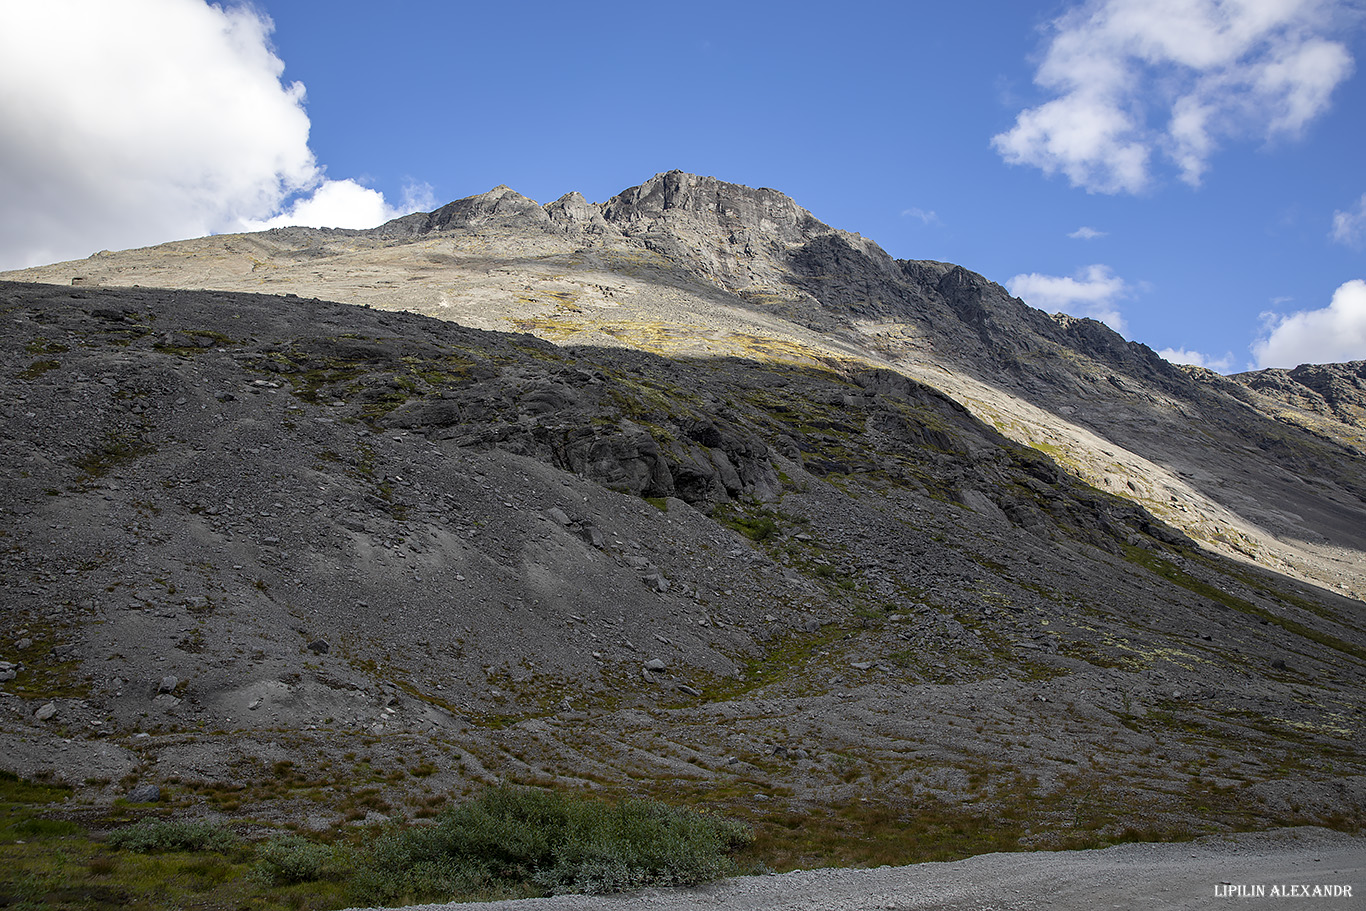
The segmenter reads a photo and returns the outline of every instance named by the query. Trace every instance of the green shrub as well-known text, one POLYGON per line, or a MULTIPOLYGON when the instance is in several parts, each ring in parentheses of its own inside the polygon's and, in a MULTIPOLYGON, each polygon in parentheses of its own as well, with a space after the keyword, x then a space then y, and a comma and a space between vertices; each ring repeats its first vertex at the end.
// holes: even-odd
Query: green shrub
POLYGON ((238 841, 236 835, 226 828, 212 823, 180 820, 143 819, 137 823, 117 829, 108 836, 107 841, 110 847, 141 853, 168 851, 192 851, 207 850, 225 852, 235 847, 238 841))
POLYGON ((521 788, 490 789, 469 803, 446 810, 433 825, 393 831, 381 837, 359 863, 352 884, 353 898, 372 904, 478 895, 581 892, 604 893, 651 885, 690 885, 714 879, 733 870, 728 851, 747 843, 751 835, 740 825, 652 802, 628 799, 615 804, 589 798, 521 788))
POLYGON ((334 849, 326 845, 311 842, 298 835, 287 835, 264 843, 258 847, 256 855, 257 859, 252 871, 252 876, 267 886, 276 886, 315 881, 323 878, 339 866, 334 849))

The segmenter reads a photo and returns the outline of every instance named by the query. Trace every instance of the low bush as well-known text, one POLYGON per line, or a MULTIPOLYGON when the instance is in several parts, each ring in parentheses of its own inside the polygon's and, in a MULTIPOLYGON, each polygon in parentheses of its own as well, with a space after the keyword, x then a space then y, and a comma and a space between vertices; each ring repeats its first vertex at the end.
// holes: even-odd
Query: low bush
POLYGON ((738 824, 648 801, 626 800, 614 804, 590 798, 522 788, 500 788, 487 791, 470 802, 444 811, 435 824, 392 831, 380 838, 358 862, 351 884, 354 900, 373 904, 428 900, 448 900, 455 897, 574 892, 605 893, 652 885, 690 885, 711 880, 734 870, 729 852, 749 842, 749 831, 738 824))
POLYGON ((207 850, 225 852, 234 848, 238 843, 237 836, 229 830, 217 824, 202 821, 143 819, 136 823, 113 831, 108 837, 107 842, 110 847, 141 853, 169 851, 194 851, 207 850))
POLYGON ((340 872, 340 857, 334 849, 326 845, 311 842, 298 835, 288 835, 268 841, 258 846, 252 876, 266 886, 278 886, 319 880, 333 872, 340 872))

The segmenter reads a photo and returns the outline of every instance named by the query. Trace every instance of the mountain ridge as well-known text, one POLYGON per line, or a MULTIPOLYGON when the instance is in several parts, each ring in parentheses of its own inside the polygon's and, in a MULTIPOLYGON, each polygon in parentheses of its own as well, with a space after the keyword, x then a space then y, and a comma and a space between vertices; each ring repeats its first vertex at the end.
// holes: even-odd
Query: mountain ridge
POLYGON ((939 388, 1018 441, 1063 455, 1069 469, 1099 488, 1131 497, 1220 554, 1257 561, 1360 597, 1366 590, 1366 533, 1357 531, 1366 479, 1366 441, 1352 424, 1246 393, 1248 383, 1174 366, 1098 322, 1033 310, 993 282, 954 264, 894 260, 872 241, 825 225, 783 194, 672 171, 595 204, 569 193, 544 207, 504 186, 362 232, 296 228, 183 242, 140 251, 137 265, 118 255, 9 274, 12 278, 264 290, 286 285, 298 293, 424 313, 482 328, 529 331, 561 344, 627 344, 659 352, 796 358, 812 363, 852 360, 890 368, 939 388), (1214 448, 1180 430, 1192 418, 1219 440, 1214 448), (1239 491, 1251 482, 1262 488, 1251 505, 1239 491), (1308 473, 1324 481, 1308 487, 1290 479, 1308 473), (1258 455, 1247 472, 1248 434, 1258 455))
POLYGON ((109 819, 136 784, 156 785, 176 808, 331 831, 364 824, 369 813, 415 818, 488 784, 589 788, 705 806, 746 819, 764 834, 763 863, 783 869, 926 853, 1076 846, 1313 822, 1357 831, 1366 820, 1364 463, 1351 421, 1360 369, 1348 364, 1240 379, 1169 365, 1096 322, 1041 314, 960 265, 894 260, 870 242, 823 225, 780 194, 668 173, 600 205, 569 194, 543 207, 505 187, 369 231, 291 229, 193 240, 24 271, 0 283, 0 407, 10 432, 0 442, 0 601, 15 637, 0 644, 0 765, 72 783, 86 818, 109 819))

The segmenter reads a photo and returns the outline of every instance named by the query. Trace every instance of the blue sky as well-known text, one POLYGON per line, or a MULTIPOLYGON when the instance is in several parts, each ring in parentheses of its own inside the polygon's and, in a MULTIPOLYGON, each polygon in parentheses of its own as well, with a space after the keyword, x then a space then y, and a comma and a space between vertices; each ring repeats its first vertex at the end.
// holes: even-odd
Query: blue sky
POLYGON ((0 259, 1 269, 213 232, 299 221, 359 226, 506 184, 544 204, 572 189, 597 202, 673 167, 785 192, 825 222, 873 238, 895 257, 953 261, 986 275, 1042 309, 1095 316, 1169 356, 1229 370, 1366 358, 1366 10, 1360 0, 1120 0, 809 3, 374 3, 257 1, 252 7, 187 0, 52 0, 0 9, 0 134, 0 259))

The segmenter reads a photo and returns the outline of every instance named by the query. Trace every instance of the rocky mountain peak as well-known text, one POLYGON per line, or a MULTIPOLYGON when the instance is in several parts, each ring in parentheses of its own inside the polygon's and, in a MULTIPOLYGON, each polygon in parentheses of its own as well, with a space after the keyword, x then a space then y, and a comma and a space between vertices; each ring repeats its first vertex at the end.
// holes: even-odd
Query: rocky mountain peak
POLYGON ((551 222, 558 227, 571 233, 582 231, 593 233, 602 233, 607 227, 601 212, 601 206, 590 203, 578 191, 571 191, 544 207, 551 222))
POLYGON ((550 218, 545 209, 536 202, 504 185, 500 185, 484 193, 454 201, 430 213, 416 213, 388 223, 374 230, 385 235, 400 234, 425 234, 436 231, 488 226, 493 225, 517 228, 549 226, 550 218))
POLYGON ((670 224, 685 223, 695 230, 727 237, 738 234, 758 234, 785 243, 796 243, 832 230, 783 193, 765 188, 753 188, 674 170, 657 175, 639 186, 625 190, 602 206, 605 218, 632 233, 630 229, 655 226, 659 222, 670 224))

